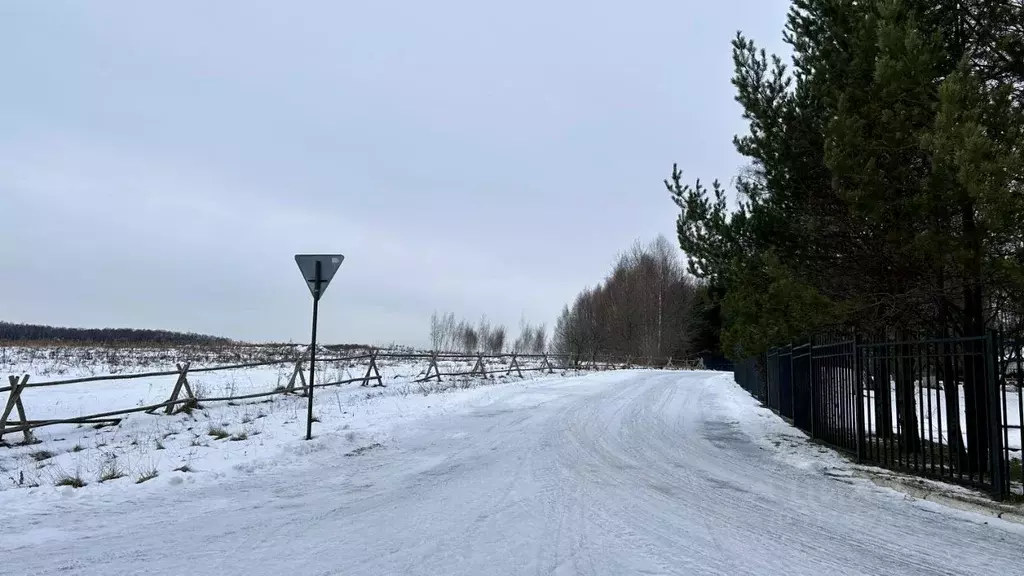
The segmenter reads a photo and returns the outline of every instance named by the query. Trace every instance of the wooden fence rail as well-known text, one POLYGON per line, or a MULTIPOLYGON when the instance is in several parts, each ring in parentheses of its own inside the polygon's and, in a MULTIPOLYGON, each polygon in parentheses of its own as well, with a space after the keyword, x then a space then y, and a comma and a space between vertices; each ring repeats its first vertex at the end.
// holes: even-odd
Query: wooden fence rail
MULTIPOLYGON (((190 361, 177 364, 174 370, 94 376, 31 383, 29 375, 9 376, 9 385, 0 388, 0 393, 9 392, 0 419, 0 445, 4 436, 21 432, 25 443, 35 442, 31 430, 47 426, 74 424, 112 425, 120 423, 121 417, 136 413, 155 413, 161 410, 170 415, 185 409, 198 407, 199 403, 232 402, 281 395, 309 395, 310 386, 305 374, 309 355, 292 356, 272 360, 208 367, 192 367, 190 361), (175 376, 170 396, 163 402, 69 418, 28 420, 22 394, 26 389, 107 381, 117 381, 164 377, 175 376), (188 380, 191 374, 280 365, 293 364, 288 384, 269 391, 216 397, 199 397, 188 380)), ((628 368, 639 366, 663 368, 680 367, 697 367, 693 361, 673 364, 673 360, 648 358, 646 362, 639 363, 628 357, 624 359, 592 356, 585 360, 577 356, 538 354, 472 354, 448 352, 400 353, 375 350, 365 354, 317 358, 318 365, 367 361, 364 376, 317 383, 311 388, 319 388, 357 383, 363 386, 385 387, 378 365, 380 359, 405 360, 430 360, 426 371, 412 379, 411 384, 432 381, 442 382, 442 378, 479 377, 483 378, 498 374, 523 378, 523 373, 536 372, 553 373, 557 370, 595 370, 628 368), (441 372, 439 362, 475 362, 472 369, 441 372), (487 363, 507 360, 507 364, 490 370, 487 363), (531 360, 542 364, 538 366, 523 366, 521 362, 531 360)))
MULTIPOLYGON (((155 377, 178 375, 178 370, 103 375, 61 380, 40 382, 35 382, 25 386, 29 388, 76 384, 101 381, 128 380, 155 377)), ((294 357, 291 358, 257 362, 198 368, 191 369, 192 373, 201 372, 211 372, 277 365, 296 361, 294 357)), ((10 391, 12 386, 0 387, 0 393, 10 391)))

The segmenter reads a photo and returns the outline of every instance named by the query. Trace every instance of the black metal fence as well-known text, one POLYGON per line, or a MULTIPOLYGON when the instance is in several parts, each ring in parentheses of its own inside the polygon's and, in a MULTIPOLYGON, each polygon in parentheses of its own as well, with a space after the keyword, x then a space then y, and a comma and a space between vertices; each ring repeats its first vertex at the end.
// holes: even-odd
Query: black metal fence
POLYGON ((1021 448, 1024 444, 1024 399, 1021 392, 1021 380, 1024 375, 1024 341, 1007 339, 991 333, 981 337, 946 339, 897 338, 890 341, 873 340, 850 334, 819 335, 810 340, 770 350, 767 354, 735 364, 736 381, 759 400, 817 440, 854 455, 861 462, 978 487, 990 491, 997 500, 1024 493, 1021 465, 1021 448))
POLYGON ((761 359, 756 357, 752 357, 734 363, 734 377, 736 382, 749 393, 764 402, 764 398, 763 393, 765 389, 765 383, 759 363, 761 359))

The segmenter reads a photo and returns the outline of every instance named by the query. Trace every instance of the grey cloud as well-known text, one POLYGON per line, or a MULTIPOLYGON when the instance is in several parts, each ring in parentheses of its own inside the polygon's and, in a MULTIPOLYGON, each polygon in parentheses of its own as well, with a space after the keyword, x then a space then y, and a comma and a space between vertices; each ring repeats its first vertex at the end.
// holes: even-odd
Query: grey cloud
POLYGON ((776 50, 787 2, 762 0, 707 2, 522 2, 500 6, 477 2, 379 3, 178 2, 159 6, 149 3, 45 3, 24 0, 0 6, 0 66, 6 85, 0 96, 0 258, 0 319, 70 325, 122 325, 204 331, 243 339, 307 339, 309 299, 291 257, 296 252, 340 250, 348 257, 324 303, 324 339, 426 344, 428 318, 435 308, 518 326, 520 316, 550 323, 563 303, 604 275, 617 251, 661 233, 673 237, 674 213, 660 182, 677 160, 690 176, 730 178, 741 163, 729 140, 744 128, 732 96, 728 42, 739 28, 776 50))

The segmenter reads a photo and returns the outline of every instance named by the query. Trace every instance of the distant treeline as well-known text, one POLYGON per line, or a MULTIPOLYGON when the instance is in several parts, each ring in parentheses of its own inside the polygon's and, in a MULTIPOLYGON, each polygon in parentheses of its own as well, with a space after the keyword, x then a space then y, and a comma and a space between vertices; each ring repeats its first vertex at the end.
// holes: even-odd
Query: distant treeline
POLYGON ((510 341, 508 330, 504 325, 498 324, 492 325, 486 316, 481 317, 479 324, 475 326, 470 322, 456 319, 454 313, 439 314, 435 312, 431 318, 430 332, 431 348, 434 351, 472 353, 501 354, 508 350, 518 354, 532 353, 537 354, 543 353, 547 347, 546 325, 533 326, 523 318, 521 321, 519 335, 514 341, 510 341))
POLYGON ((578 360, 608 355, 638 358, 688 358, 709 348, 708 328, 701 322, 704 287, 686 273, 679 259, 679 251, 664 236, 660 236, 647 247, 637 243, 619 257, 611 272, 603 282, 583 290, 570 305, 564 307, 555 327, 550 348, 555 352, 578 360))
POLYGON ((162 330, 120 328, 73 328, 0 322, 0 342, 53 341, 57 342, 106 344, 119 343, 143 343, 181 345, 195 345, 228 344, 233 341, 225 338, 193 333, 185 333, 162 330))

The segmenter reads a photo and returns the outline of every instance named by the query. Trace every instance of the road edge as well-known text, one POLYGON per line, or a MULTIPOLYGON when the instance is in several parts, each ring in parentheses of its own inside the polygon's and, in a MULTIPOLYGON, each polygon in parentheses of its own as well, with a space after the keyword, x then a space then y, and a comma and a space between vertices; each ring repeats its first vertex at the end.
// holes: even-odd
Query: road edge
POLYGON ((879 473, 873 470, 859 469, 855 467, 851 470, 855 476, 866 479, 878 486, 894 490, 916 499, 932 502, 957 510, 975 513, 999 519, 1024 526, 1024 507, 998 503, 968 494, 959 494, 953 491, 959 487, 930 486, 917 478, 904 478, 887 472, 879 473))

